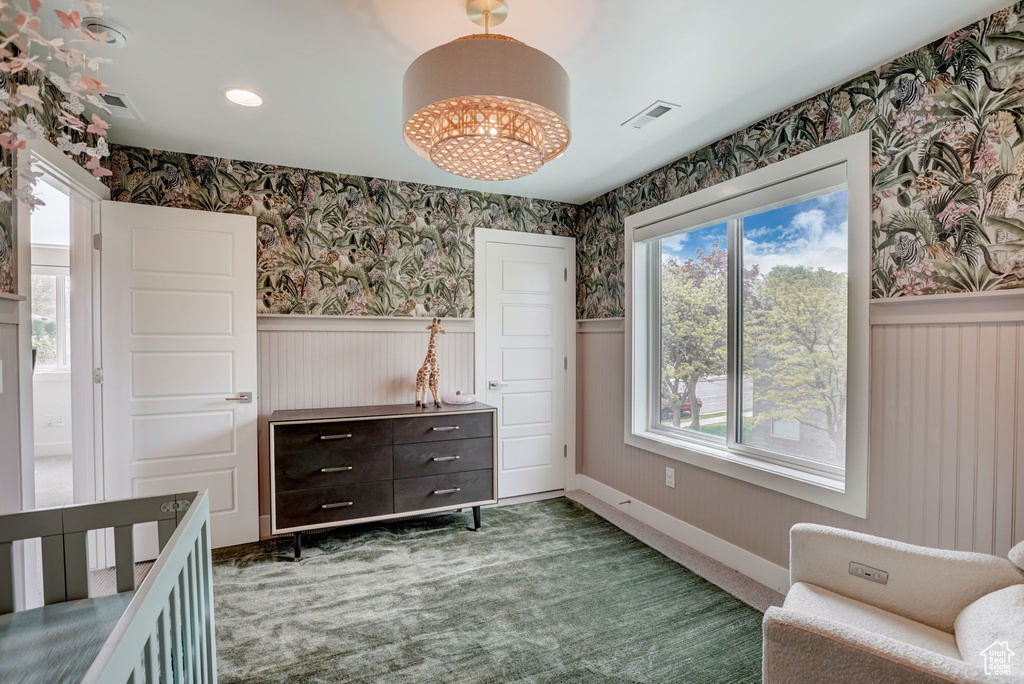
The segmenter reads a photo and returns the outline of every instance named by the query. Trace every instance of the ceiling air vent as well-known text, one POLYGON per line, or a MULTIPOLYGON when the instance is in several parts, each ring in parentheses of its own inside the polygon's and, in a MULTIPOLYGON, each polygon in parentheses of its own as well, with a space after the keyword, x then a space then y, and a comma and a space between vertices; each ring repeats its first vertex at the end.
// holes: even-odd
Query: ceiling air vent
POLYGON ((627 126, 636 129, 641 129, 670 111, 680 106, 678 105, 663 101, 656 101, 638 114, 623 123, 622 126, 627 126))
POLYGON ((109 92, 100 94, 100 96, 109 108, 112 116, 119 118, 142 120, 142 118, 135 107, 128 99, 126 95, 109 92))

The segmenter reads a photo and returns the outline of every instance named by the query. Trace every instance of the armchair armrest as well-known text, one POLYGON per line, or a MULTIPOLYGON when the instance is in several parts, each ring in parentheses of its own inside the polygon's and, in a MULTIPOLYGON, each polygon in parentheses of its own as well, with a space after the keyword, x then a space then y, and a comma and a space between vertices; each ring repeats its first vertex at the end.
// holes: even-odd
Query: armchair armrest
POLYGON ((763 624, 763 684, 788 684, 794 682, 828 682, 832 684, 861 684, 867 682, 899 682, 903 684, 935 684, 947 682, 986 684, 1008 684, 1016 679, 987 676, 978 666, 874 633, 833 622, 828 619, 772 606, 766 613, 763 624))
POLYGON ((962 609, 985 594, 1016 584, 1024 583, 1024 574, 1007 560, 987 554, 933 549, 816 524, 796 524, 790 532, 790 583, 803 582, 815 585, 952 634, 955 619, 962 609), (888 572, 887 583, 883 585, 849 574, 850 561, 888 572))

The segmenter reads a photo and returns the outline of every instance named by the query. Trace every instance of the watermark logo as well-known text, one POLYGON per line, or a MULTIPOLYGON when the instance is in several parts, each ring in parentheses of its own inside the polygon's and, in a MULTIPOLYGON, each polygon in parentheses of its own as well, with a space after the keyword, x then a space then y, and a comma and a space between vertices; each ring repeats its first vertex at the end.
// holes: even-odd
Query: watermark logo
POLYGON ((984 662, 984 670, 986 675, 1012 675, 1012 670, 1011 659, 1016 654, 1009 648, 1008 641, 997 641, 992 644, 980 652, 980 654, 984 662))

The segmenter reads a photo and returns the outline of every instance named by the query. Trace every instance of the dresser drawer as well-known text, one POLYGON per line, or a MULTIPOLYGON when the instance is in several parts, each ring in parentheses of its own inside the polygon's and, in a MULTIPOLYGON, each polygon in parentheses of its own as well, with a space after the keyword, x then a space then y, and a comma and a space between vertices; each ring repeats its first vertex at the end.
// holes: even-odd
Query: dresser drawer
POLYGON ((399 444, 485 437, 492 435, 493 412, 430 416, 410 418, 395 418, 394 423, 394 443, 399 444))
POLYGON ((473 471, 394 480, 395 513, 400 513, 446 507, 455 507, 465 503, 493 500, 493 470, 479 470, 473 471))
POLYGON ((406 478, 457 472, 488 469, 493 467, 493 443, 490 437, 399 445, 394 446, 394 478, 406 478))
POLYGON ((306 424, 274 424, 274 443, 275 453, 335 451, 355 447, 375 446, 390 444, 392 440, 392 420, 385 419, 310 423, 306 424))
POLYGON ((302 489, 318 488, 352 483, 369 482, 393 479, 392 446, 379 446, 356 449, 347 449, 328 452, 316 452, 275 455, 275 485, 278 492, 302 489))
POLYGON ((276 498, 276 525, 278 529, 316 525, 348 520, 393 514, 393 482, 389 481, 342 485, 316 489, 279 492, 276 498))

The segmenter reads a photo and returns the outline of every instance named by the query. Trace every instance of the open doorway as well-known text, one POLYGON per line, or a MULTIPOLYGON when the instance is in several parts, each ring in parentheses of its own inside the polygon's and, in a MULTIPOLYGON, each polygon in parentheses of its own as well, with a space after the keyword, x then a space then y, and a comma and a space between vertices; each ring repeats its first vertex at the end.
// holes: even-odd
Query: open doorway
POLYGON ((73 422, 75 418, 71 386, 72 356, 71 311, 75 303, 71 285, 71 212, 69 188, 52 177, 45 177, 36 184, 36 196, 44 203, 30 215, 31 251, 31 313, 34 488, 36 509, 74 503, 73 422))
MULTIPOLYGON (((27 203, 15 202, 14 243, 18 294, 26 300, 17 307, 16 357, 18 428, 13 436, 21 457, 0 462, 0 480, 19 483, 16 511, 103 500, 102 467, 94 455, 101 453, 99 385, 95 384, 99 356, 98 327, 99 257, 98 244, 100 205, 110 194, 92 175, 44 139, 34 139, 16 153, 17 169, 31 168, 40 175, 32 192, 45 204, 31 212, 27 203)), ((38 540, 13 545, 13 560, 16 605, 23 609, 40 604, 40 566, 38 540)), ((106 568, 113 549, 111 534, 88 535, 89 564, 95 568, 106 568)), ((34 174, 17 172, 14 189, 24 193, 34 174)))

